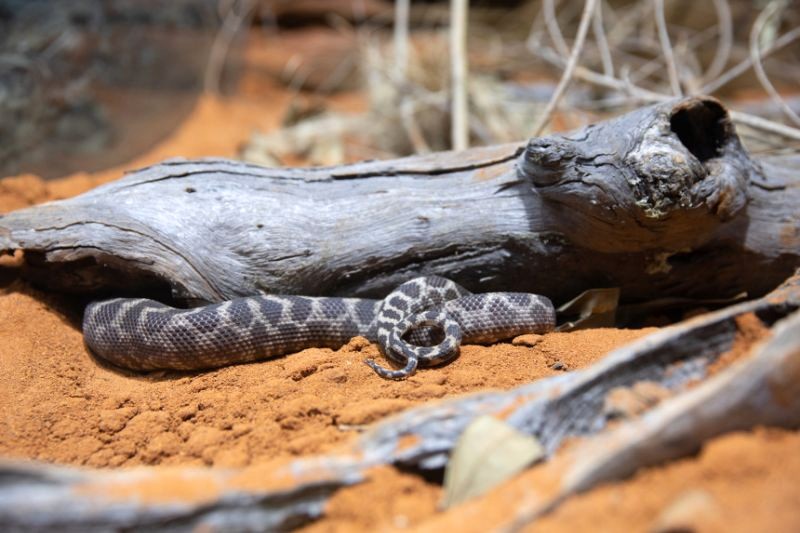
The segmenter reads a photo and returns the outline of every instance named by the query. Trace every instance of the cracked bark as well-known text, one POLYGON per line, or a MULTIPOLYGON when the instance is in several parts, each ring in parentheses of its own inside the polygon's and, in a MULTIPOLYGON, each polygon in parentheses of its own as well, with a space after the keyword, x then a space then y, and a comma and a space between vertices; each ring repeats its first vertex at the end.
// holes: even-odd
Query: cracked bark
POLYGON ((326 295, 381 296, 410 277, 426 274, 445 275, 474 291, 513 290, 541 293, 560 303, 588 288, 618 286, 626 303, 661 297, 722 298, 745 292, 758 297, 779 284, 800 264, 800 157, 752 160, 741 145, 724 107, 711 98, 693 98, 650 107, 569 134, 533 139, 525 143, 330 168, 268 169, 227 160, 170 161, 132 173, 78 197, 10 213, 0 219, 0 250, 25 250, 24 275, 40 284, 59 290, 123 294, 170 291, 176 299, 200 302, 217 301, 259 292, 326 295))

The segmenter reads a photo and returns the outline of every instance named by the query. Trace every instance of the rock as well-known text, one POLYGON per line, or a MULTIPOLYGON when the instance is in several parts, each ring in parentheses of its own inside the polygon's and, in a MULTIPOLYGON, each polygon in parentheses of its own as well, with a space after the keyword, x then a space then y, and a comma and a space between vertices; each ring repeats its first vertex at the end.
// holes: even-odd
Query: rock
POLYGON ((543 339, 543 335, 535 334, 525 334, 514 338, 512 341, 512 345, 517 346, 534 347, 543 339))

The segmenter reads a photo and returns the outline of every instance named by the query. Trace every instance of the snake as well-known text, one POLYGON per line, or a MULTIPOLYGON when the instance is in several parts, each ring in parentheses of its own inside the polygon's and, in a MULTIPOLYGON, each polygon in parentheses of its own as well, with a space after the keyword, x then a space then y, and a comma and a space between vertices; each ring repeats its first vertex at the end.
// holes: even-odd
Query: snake
POLYGON ((372 359, 364 361, 382 378, 400 380, 412 376, 419 366, 435 366, 449 362, 458 356, 461 343, 486 345, 528 333, 547 333, 555 328, 555 310, 547 296, 515 292, 493 292, 474 294, 451 280, 437 276, 425 276, 406 281, 382 299, 259 294, 188 309, 176 308, 152 299, 138 298, 117 298, 92 302, 86 308, 83 319, 84 342, 94 354, 116 366, 136 371, 169 370, 202 370, 278 357, 314 347, 338 349, 359 335, 377 344, 385 357, 402 368, 385 368, 372 359))

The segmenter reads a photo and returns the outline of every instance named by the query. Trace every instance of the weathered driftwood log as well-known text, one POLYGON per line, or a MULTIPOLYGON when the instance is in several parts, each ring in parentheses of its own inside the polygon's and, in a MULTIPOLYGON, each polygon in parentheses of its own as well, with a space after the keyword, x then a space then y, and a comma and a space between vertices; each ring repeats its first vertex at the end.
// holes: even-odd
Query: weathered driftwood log
MULTIPOLYGON (((694 453, 710 438, 730 431, 743 430, 759 426, 800 427, 800 311, 794 311, 790 316, 776 322, 771 338, 753 347, 748 358, 735 364, 692 389, 669 400, 631 421, 585 441, 517 480, 501 488, 503 501, 514 502, 513 508, 494 528, 499 531, 519 531, 542 515, 554 509, 571 496, 590 489, 601 483, 626 478, 639 469, 694 453)), ((480 519, 492 510, 492 502, 485 500, 477 500, 463 505, 456 512, 463 531, 481 531, 471 524, 480 523, 480 519)), ((435 520, 426 525, 425 531, 441 531, 435 520)))
MULTIPOLYGON (((66 529, 83 531, 147 528, 151 530, 258 530, 286 528, 321 515, 326 498, 337 488, 361 481, 371 465, 400 464, 424 469, 441 467, 460 434, 470 422, 483 413, 501 417, 522 431, 537 436, 547 449, 549 460, 500 489, 517 508, 506 516, 506 527, 527 523, 578 491, 587 490, 598 483, 627 476, 639 468, 685 455, 698 449, 706 439, 725 432, 767 424, 798 428, 800 423, 800 272, 767 297, 711 313, 663 330, 617 350, 592 367, 501 392, 480 393, 412 409, 379 423, 341 453, 276 465, 232 470, 184 468, 149 468, 120 472, 78 470, 31 463, 0 463, 0 523, 16 530, 66 529), (610 391, 644 380, 666 387, 672 396, 608 429, 607 421, 616 415, 607 408, 610 391), (744 358, 709 378, 708 368, 733 346, 745 315, 774 326, 772 336, 753 346, 744 358), (154 498, 148 491, 167 479, 173 490, 168 496, 154 498), (568 436, 583 436, 584 440, 561 452, 560 445, 568 436)), ((451 510, 463 519, 464 531, 471 531, 490 502, 479 499, 451 510)))
POLYGON ((17 211, 0 218, 0 250, 25 250, 25 274, 42 284, 63 290, 139 293, 146 289, 170 288, 178 299, 216 301, 261 292, 297 294, 381 296, 410 277, 426 274, 445 275, 473 291, 512 290, 543 293, 559 303, 590 287, 620 286, 623 302, 668 296, 721 298, 746 291, 752 296, 762 295, 788 277, 800 263, 800 157, 755 161, 742 148, 724 107, 711 98, 693 98, 647 108, 564 136, 538 138, 519 144, 330 168, 268 169, 227 160, 170 161, 139 171, 75 198, 17 211))

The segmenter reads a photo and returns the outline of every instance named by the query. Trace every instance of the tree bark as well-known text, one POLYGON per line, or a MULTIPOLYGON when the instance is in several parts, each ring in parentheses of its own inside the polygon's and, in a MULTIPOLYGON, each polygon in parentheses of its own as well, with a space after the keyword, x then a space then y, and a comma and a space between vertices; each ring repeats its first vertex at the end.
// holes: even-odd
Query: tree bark
POLYGON ((724 107, 713 98, 701 97, 652 106, 569 134, 532 139, 524 143, 329 168, 269 169, 227 160, 173 160, 141 170, 78 197, 17 211, 0 218, 0 250, 25 250, 24 275, 50 288, 80 292, 136 293, 169 288, 176 299, 208 302, 261 292, 321 295, 381 296, 411 277, 427 274, 445 275, 473 291, 514 290, 541 293, 560 303, 589 288, 620 287, 623 302, 663 297, 720 298, 742 293, 761 296, 787 278, 800 263, 800 157, 753 160, 742 147, 724 107))

